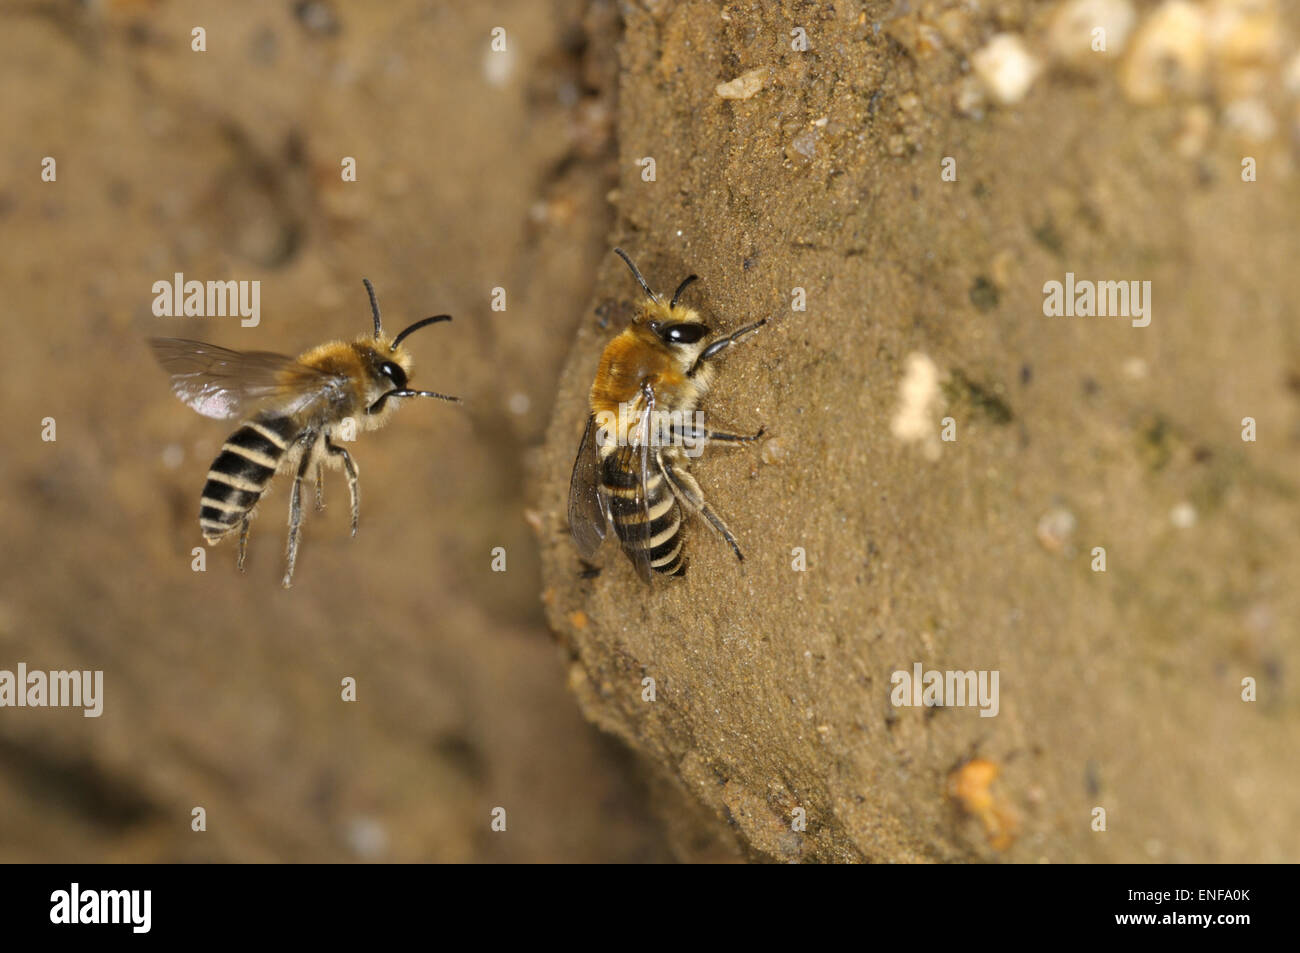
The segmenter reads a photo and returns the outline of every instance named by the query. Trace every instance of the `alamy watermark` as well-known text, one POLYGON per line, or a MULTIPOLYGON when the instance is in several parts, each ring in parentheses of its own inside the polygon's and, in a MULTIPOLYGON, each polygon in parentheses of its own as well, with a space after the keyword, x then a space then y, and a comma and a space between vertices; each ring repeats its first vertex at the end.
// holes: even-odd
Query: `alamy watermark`
POLYGON ((99 717, 103 710, 103 670, 90 671, 38 670, 29 671, 25 662, 18 662, 17 671, 0 670, 0 707, 82 707, 85 718, 99 717))
POLYGON ((151 890, 100 890, 82 889, 79 883, 72 882, 69 890, 57 890, 51 893, 50 922, 54 924, 115 924, 130 925, 134 934, 149 933, 151 928, 151 890))
POLYGON ((924 670, 922 663, 916 662, 911 672, 897 669, 891 676, 891 703, 896 707, 980 707, 980 717, 995 717, 999 710, 999 670, 959 671, 924 670))
POLYGON ((160 280, 153 283, 152 290, 155 295, 152 310, 154 315, 160 317, 216 317, 239 316, 242 327, 257 327, 260 322, 260 280, 201 281, 184 279, 183 273, 177 271, 171 281, 160 280))
POLYGON ((621 402, 617 413, 602 410, 595 415, 597 446, 643 446, 650 447, 681 446, 688 457, 698 457, 703 451, 709 433, 705 425, 703 412, 699 410, 691 412, 656 410, 634 410, 634 404, 621 402))
POLYGON ((1064 283, 1051 279, 1043 285, 1044 302, 1043 314, 1050 317, 1075 317, 1130 317, 1132 327, 1147 327, 1151 321, 1151 281, 1108 281, 1076 280, 1074 272, 1066 272, 1064 283))

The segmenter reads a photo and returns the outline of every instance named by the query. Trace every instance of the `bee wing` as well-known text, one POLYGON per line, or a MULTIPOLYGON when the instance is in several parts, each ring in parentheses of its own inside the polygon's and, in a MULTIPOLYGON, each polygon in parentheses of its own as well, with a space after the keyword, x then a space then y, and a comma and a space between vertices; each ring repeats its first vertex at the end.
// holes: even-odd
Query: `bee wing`
POLYGON ((644 409, 638 432, 637 443, 619 447, 615 452, 617 456, 617 467, 620 472, 634 475, 630 496, 620 496, 619 501, 620 510, 630 518, 619 523, 626 538, 619 539, 624 551, 641 579, 648 583, 652 577, 650 540, 651 534, 649 480, 653 472, 655 456, 651 452, 648 425, 653 402, 644 409))
MULTIPOLYGON (((649 436, 647 428, 643 433, 639 446, 626 448, 635 455, 635 471, 637 475, 633 502, 639 517, 630 539, 624 540, 623 547, 634 566, 639 577, 648 584, 652 579, 651 564, 651 528, 648 481, 652 469, 649 436)), ((650 407, 647 407, 643 421, 648 429, 650 407)))
POLYGON ((571 477, 568 505, 568 520, 571 534, 583 559, 590 558, 598 550, 606 535, 609 522, 608 505, 602 494, 600 477, 601 463, 594 414, 589 419, 575 460, 571 477))
POLYGON ((304 365, 293 358, 272 352, 239 351, 189 339, 155 338, 149 342, 159 363, 169 373, 172 390, 186 404, 203 416, 219 419, 244 418, 258 405, 277 402, 286 413, 296 412, 321 397, 332 386, 336 387, 342 383, 337 377, 304 365))

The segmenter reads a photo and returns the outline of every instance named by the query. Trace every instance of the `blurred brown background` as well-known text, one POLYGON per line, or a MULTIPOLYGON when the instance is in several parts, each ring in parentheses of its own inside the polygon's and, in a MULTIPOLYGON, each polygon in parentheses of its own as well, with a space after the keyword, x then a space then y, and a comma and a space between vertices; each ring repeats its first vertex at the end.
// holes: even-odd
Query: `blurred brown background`
POLYGON ((607 242, 617 15, 609 3, 185 3, 116 1, 7 3, 0 28, 3 269, 8 318, 0 562, 0 667, 104 669, 106 709, 97 721, 71 709, 0 712, 0 860, 652 860, 666 857, 623 749, 586 724, 566 691, 556 648, 541 619, 536 546, 525 518, 524 452, 538 441, 552 404, 556 377, 607 242), (342 473, 327 478, 326 512, 307 511, 295 588, 281 591, 288 490, 283 480, 261 503, 245 575, 236 572, 233 544, 209 548, 206 573, 191 572, 199 488, 230 425, 196 416, 172 396, 144 341, 159 334, 290 353, 370 327, 362 275, 373 280, 390 330, 444 310, 456 320, 412 337, 415 384, 463 396, 463 407, 424 401, 353 445, 363 493, 359 536, 350 539, 342 473), (260 279, 262 325, 243 329, 236 318, 154 318, 151 285, 179 271, 194 279, 260 279), (208 832, 190 833, 190 810, 206 807, 208 832), (493 807, 507 807, 507 832, 489 831, 493 807), (56 157, 57 182, 40 181, 41 157, 56 157), (505 26, 507 53, 490 53, 491 30, 505 26), (358 702, 340 701, 342 677, 357 679, 358 702), (358 182, 340 180, 342 157, 356 157, 358 182), (57 443, 40 441, 42 418, 57 419, 57 443), (207 53, 190 51, 193 27, 206 28, 207 53), (507 572, 489 571, 495 546, 507 549, 507 572), (490 310, 492 288, 506 288, 507 311, 490 310))

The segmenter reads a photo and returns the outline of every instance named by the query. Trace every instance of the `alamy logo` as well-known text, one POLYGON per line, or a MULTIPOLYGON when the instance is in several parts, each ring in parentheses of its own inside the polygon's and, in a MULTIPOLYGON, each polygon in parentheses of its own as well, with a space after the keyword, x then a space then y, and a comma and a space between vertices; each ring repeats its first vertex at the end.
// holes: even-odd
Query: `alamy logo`
POLYGON ((19 662, 16 671, 0 670, 0 707, 84 707, 84 717, 100 717, 103 709, 103 671, 48 671, 40 670, 28 671, 26 663, 19 662))
POLYGON ((697 457, 702 453, 708 438, 703 412, 698 410, 690 414, 679 411, 652 410, 648 415, 643 409, 633 409, 637 405, 621 402, 617 415, 611 411, 601 411, 595 414, 597 446, 645 446, 650 447, 681 446, 688 457, 697 457))
POLYGON ((955 671, 924 670, 922 663, 916 662, 912 671, 898 670, 891 674, 891 703, 897 707, 980 707, 980 717, 995 717, 999 710, 999 670, 955 671))
POLYGON ((185 280, 182 272, 174 273, 173 281, 161 280, 151 285, 155 297, 152 310, 157 317, 213 317, 240 316, 242 327, 256 327, 260 322, 260 280, 207 281, 185 280))
POLYGON ((151 926, 151 890, 81 890, 78 883, 73 882, 68 890, 56 890, 51 895, 50 922, 54 924, 130 924, 134 933, 149 933, 151 926))
POLYGON ((1106 281, 1076 280, 1073 272, 1067 272, 1064 283, 1052 279, 1043 285, 1044 297, 1043 314, 1050 317, 1069 316, 1130 317, 1132 327, 1147 327, 1151 320, 1151 281, 1106 281))

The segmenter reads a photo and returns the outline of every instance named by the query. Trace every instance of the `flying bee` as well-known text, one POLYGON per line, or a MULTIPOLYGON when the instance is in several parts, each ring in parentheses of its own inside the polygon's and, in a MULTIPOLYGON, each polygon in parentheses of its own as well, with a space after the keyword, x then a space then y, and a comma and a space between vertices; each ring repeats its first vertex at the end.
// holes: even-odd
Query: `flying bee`
POLYGON ((679 577, 686 572, 682 533, 683 510, 701 515, 743 561, 743 556, 731 532, 706 501, 698 483, 688 471, 688 446, 701 448, 710 440, 736 444, 758 440, 763 429, 750 436, 705 429, 698 408, 715 376, 714 357, 767 323, 764 319, 708 343, 709 330, 695 310, 679 304, 680 296, 698 276, 690 274, 666 303, 656 294, 624 251, 616 248, 647 297, 626 329, 606 346, 590 394, 590 414, 571 475, 568 512, 570 531, 584 560, 595 554, 612 524, 623 550, 643 580, 650 581, 651 571, 679 577))
POLYGON ((155 338, 150 342, 157 359, 170 375, 172 390, 183 402, 202 415, 218 419, 243 419, 210 467, 201 495, 199 521, 204 538, 213 545, 238 528, 238 568, 243 571, 250 520, 261 496, 279 471, 293 469, 284 588, 291 587, 300 537, 302 480, 315 465, 316 509, 323 509, 323 468, 326 463, 344 468, 350 490, 352 535, 356 535, 359 511, 358 469, 347 449, 332 442, 333 433, 349 420, 357 431, 381 428, 403 397, 427 397, 459 402, 457 397, 407 388, 413 360, 402 342, 416 330, 452 318, 443 314, 419 320, 390 339, 385 335, 374 290, 369 280, 363 278, 373 314, 373 338, 367 333, 352 341, 330 341, 295 357, 267 352, 242 352, 187 339, 155 338))

